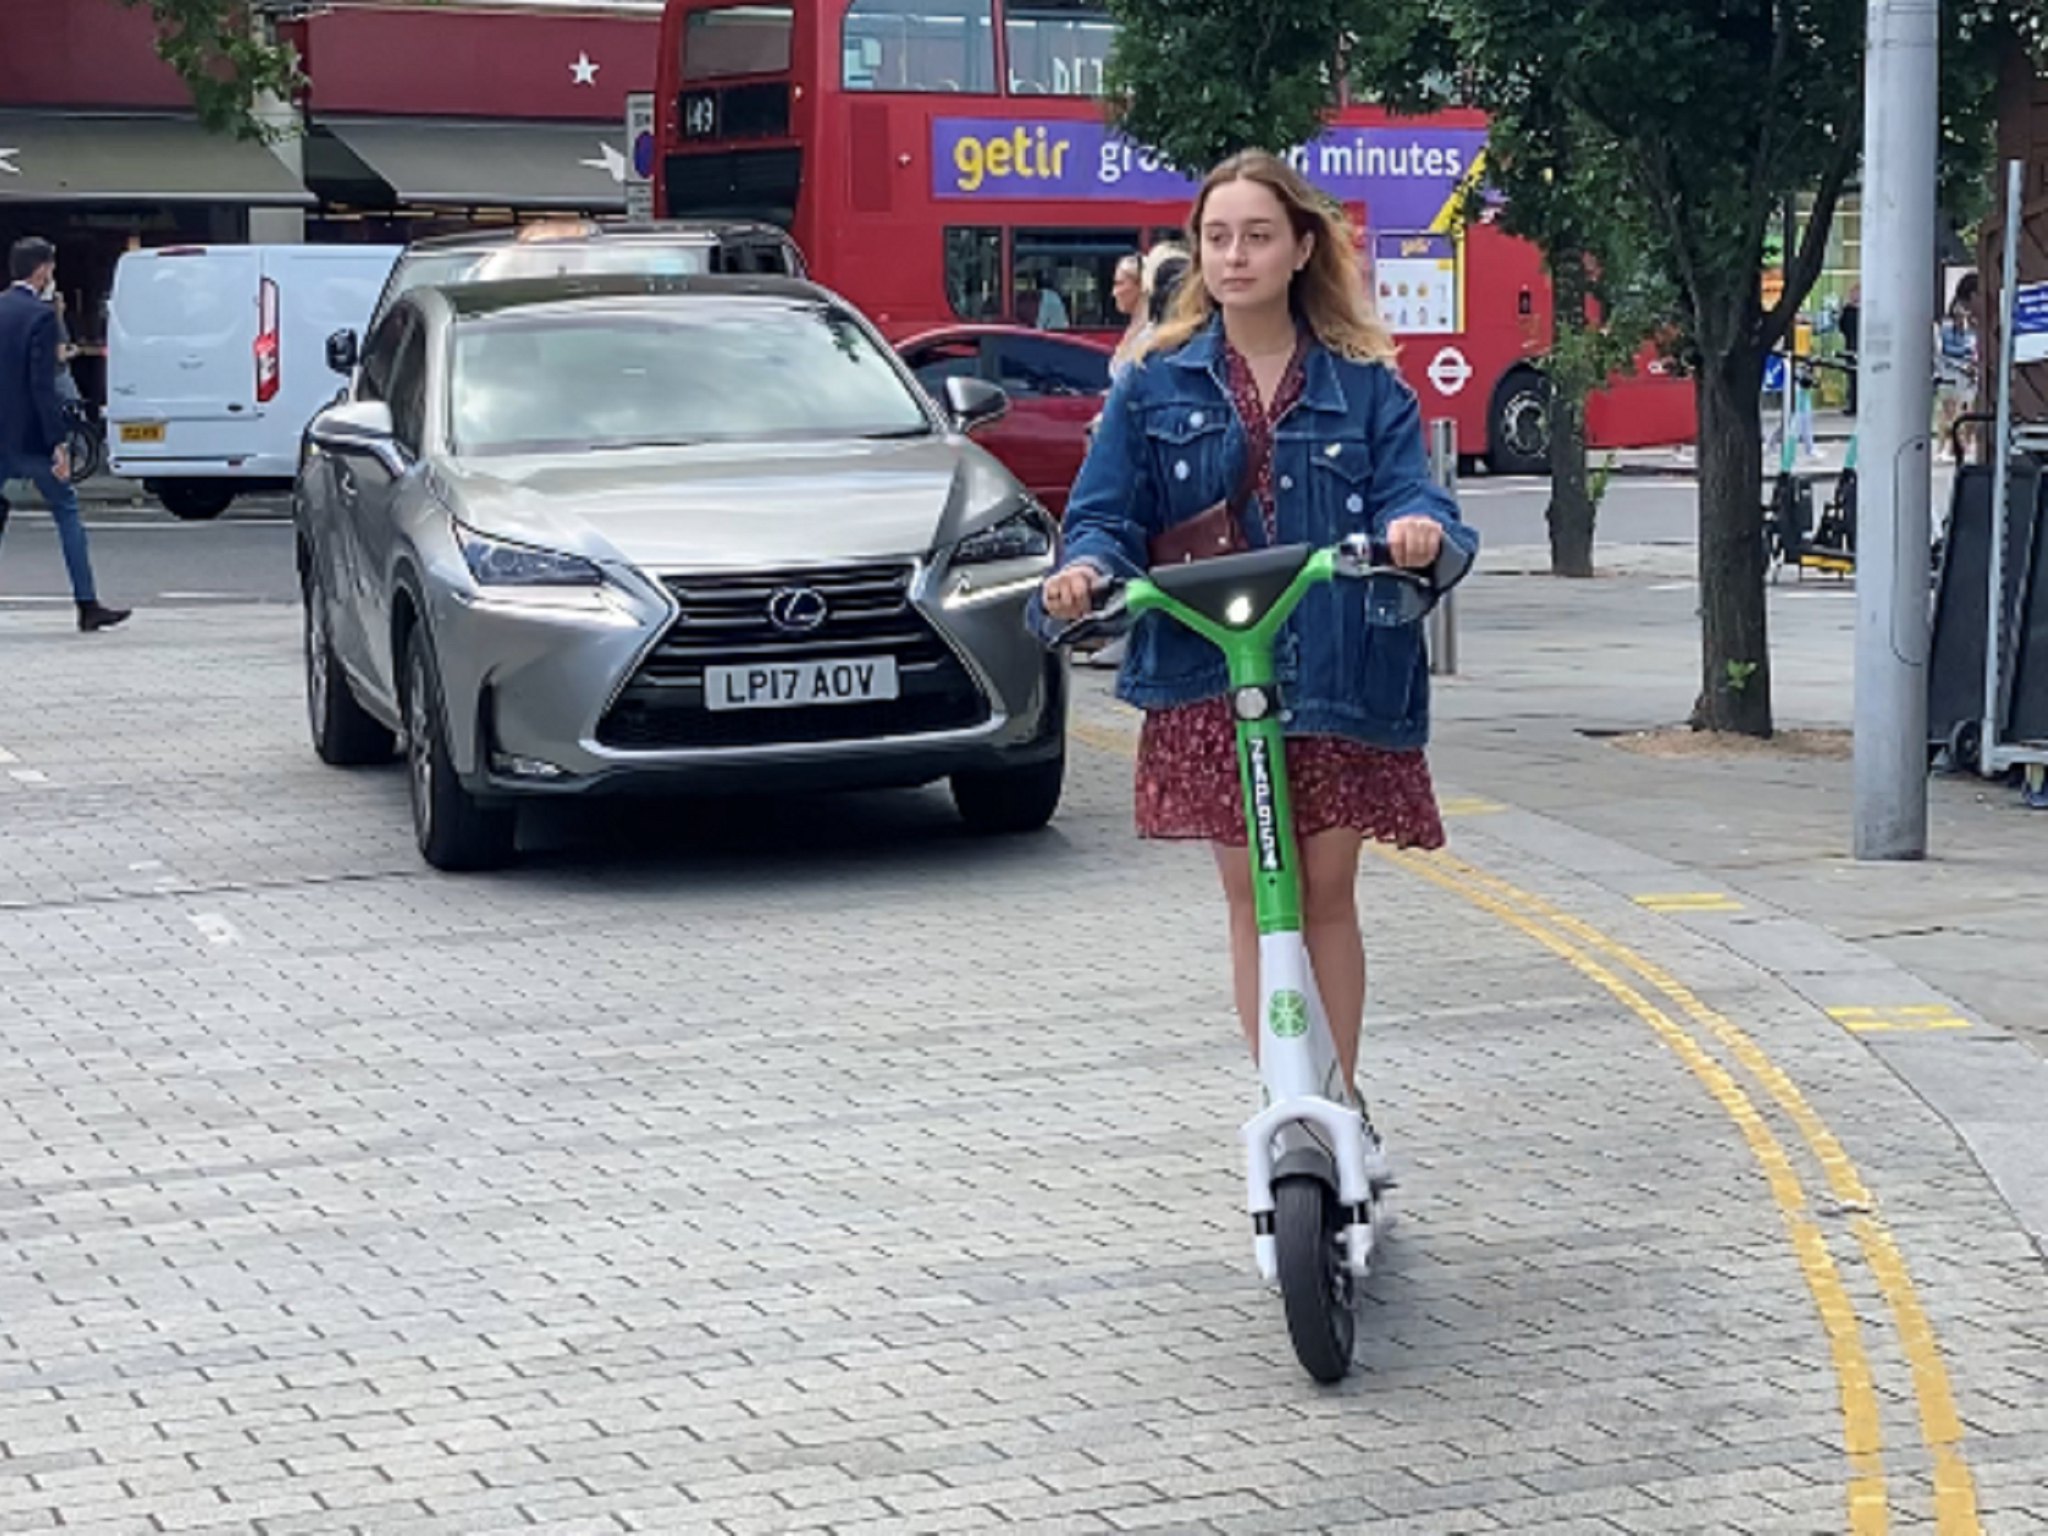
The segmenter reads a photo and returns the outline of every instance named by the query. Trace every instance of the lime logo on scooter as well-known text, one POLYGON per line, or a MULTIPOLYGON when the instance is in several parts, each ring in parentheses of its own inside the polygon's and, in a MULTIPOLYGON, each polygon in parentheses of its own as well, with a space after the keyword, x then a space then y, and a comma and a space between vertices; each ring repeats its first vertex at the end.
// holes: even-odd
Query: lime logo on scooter
POLYGON ((1268 1010, 1268 1025, 1274 1037, 1286 1039, 1299 1038, 1308 1030, 1308 1011, 1306 1001, 1302 993, 1292 990, 1279 990, 1271 997, 1268 1010))
POLYGON ((1253 813, 1260 869, 1265 872, 1278 872, 1283 868, 1277 824, 1277 816, 1268 742, 1254 736, 1248 743, 1253 813))

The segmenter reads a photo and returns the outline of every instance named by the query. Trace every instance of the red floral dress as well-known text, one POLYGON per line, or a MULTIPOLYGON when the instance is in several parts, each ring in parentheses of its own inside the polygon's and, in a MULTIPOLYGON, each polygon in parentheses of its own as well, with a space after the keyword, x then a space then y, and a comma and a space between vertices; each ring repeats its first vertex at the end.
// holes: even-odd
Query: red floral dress
MULTIPOLYGON (((1372 839, 1405 847, 1438 848, 1446 840, 1423 751, 1381 749, 1337 735, 1288 735, 1286 763, 1298 839, 1336 827, 1349 827, 1372 839)), ((1200 839, 1241 847, 1247 842, 1233 726, 1226 699, 1219 697, 1148 712, 1142 728, 1136 767, 1135 809, 1139 836, 1156 839, 1200 839)), ((1291 359, 1269 409, 1262 407, 1250 366, 1240 353, 1225 343, 1226 378, 1234 407, 1245 428, 1253 467, 1252 492, 1268 545, 1277 542, 1271 463, 1274 424, 1297 401, 1303 387, 1302 348, 1291 359)))

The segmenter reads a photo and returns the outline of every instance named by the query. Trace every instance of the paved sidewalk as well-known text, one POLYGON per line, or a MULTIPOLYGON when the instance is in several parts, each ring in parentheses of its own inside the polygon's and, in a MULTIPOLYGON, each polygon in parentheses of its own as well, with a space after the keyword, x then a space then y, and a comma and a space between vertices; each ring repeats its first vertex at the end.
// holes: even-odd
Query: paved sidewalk
POLYGON ((1542 570, 1542 550, 1492 550, 1460 599, 1461 675, 1439 682, 1437 768, 1446 779, 1666 863, 1681 891, 1725 896, 1741 910, 1684 918, 1837 1007, 1955 1005, 1926 1015, 1852 1015, 1873 1048, 1962 1128, 2022 1209, 2038 1241, 2048 1243, 2048 1015, 2048 815, 2026 809, 2013 789, 1967 776, 1931 778, 1929 858, 1911 863, 1858 863, 1849 857, 1853 786, 1845 732, 1851 720, 1855 598, 1849 582, 1786 580, 1772 590, 1771 626, 1778 724, 1834 732, 1838 755, 1693 751, 1680 732, 1675 756, 1625 750, 1616 736, 1683 722, 1697 688, 1698 625, 1689 547, 1653 546, 1602 550, 1604 577, 1581 583, 1519 573, 1542 570))
MULTIPOLYGON (((1655 911, 1637 896, 1700 880, 1528 802, 1533 785, 1564 793, 1606 747, 1541 746, 1581 635, 1656 619, 1667 577, 1580 584, 1562 624, 1534 622, 1557 584, 1500 575, 1472 589, 1467 679, 1448 688, 1443 773, 1453 858, 1376 857, 1362 877, 1376 966, 1368 1074, 1403 1171, 1402 1217, 1367 1294, 1358 1375, 1336 1392, 1306 1382, 1251 1266, 1233 1139, 1251 1080, 1225 1006, 1215 877, 1204 849, 1136 845, 1128 835, 1129 716, 1083 680, 1068 803, 1049 834, 994 844, 965 837, 940 794, 609 810, 537 821, 521 868, 471 880, 429 874, 410 850, 399 770, 327 771, 305 749, 293 609, 162 609, 149 632, 85 646, 49 613, 0 614, 0 1256, 0 1529, 392 1536, 594 1532, 1503 1532, 1613 1536, 1895 1530, 2011 1536, 2048 1530, 2048 1295, 2029 1235, 1935 1107, 1786 975, 1710 926, 1741 915, 1655 911)), ((1787 677, 1792 700, 1825 691, 1820 664, 1787 677)), ((1615 693, 1611 721, 1664 695, 1615 693)))

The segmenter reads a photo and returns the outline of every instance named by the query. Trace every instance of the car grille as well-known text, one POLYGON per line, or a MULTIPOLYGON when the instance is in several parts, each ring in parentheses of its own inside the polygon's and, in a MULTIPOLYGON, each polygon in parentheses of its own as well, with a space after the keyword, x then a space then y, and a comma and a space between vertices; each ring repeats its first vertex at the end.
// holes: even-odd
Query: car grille
POLYGON ((989 718, 988 703, 960 661, 909 600, 912 566, 894 562, 816 569, 664 577, 681 611, 599 725, 598 740, 609 748, 678 749, 848 741, 972 728, 989 718), (800 707, 711 711, 704 707, 704 667, 893 655, 901 694, 896 700, 800 707), (771 593, 789 586, 810 588, 825 597, 828 617, 815 631, 795 636, 778 629, 767 616, 771 593))

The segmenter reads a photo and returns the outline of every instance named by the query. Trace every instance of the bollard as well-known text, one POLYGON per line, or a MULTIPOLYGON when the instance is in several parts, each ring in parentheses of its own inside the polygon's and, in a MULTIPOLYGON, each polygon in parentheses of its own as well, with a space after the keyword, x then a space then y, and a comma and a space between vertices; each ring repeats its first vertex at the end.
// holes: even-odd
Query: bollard
MULTIPOLYGON (((1455 675, 1457 671, 1457 634, 1454 593, 1445 593, 1428 617, 1426 634, 1431 673, 1437 675, 1455 675)), ((1449 418, 1434 418, 1428 424, 1428 447, 1430 475, 1433 483, 1455 497, 1457 486, 1457 446, 1455 421, 1449 418)))

